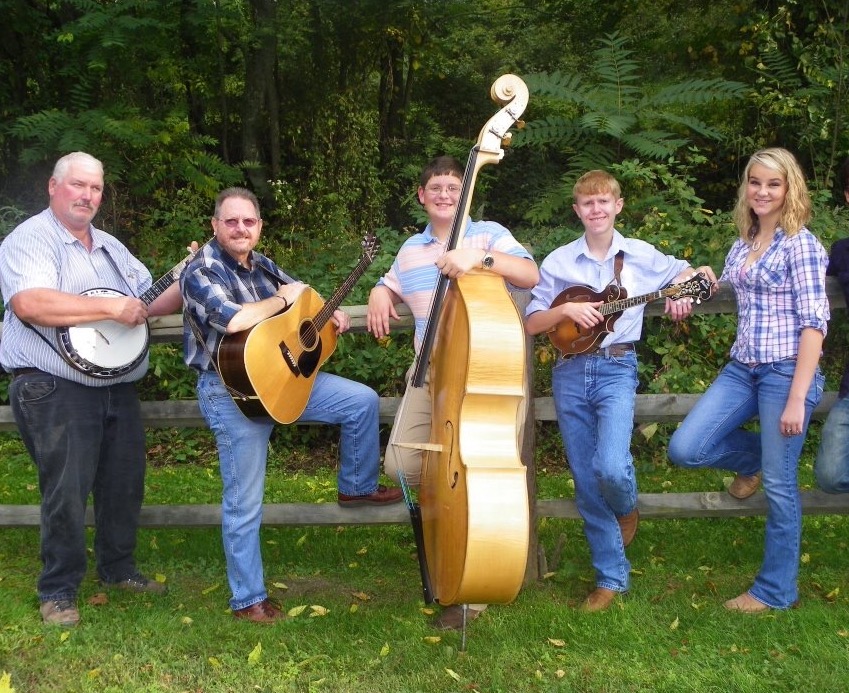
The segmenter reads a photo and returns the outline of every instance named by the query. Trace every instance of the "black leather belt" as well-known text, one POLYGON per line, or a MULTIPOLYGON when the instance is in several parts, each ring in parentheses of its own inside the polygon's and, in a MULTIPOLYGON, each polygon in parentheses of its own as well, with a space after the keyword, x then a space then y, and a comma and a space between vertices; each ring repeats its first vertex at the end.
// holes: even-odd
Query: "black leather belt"
POLYGON ((577 354, 571 354, 564 356, 564 361, 577 356, 601 356, 605 358, 616 357, 622 356, 635 351, 634 343, 621 343, 615 344, 605 347, 600 347, 584 352, 577 354))
POLYGON ((12 369, 11 373, 15 377, 23 375, 39 373, 42 372, 41 370, 36 368, 30 367, 20 368, 12 369))

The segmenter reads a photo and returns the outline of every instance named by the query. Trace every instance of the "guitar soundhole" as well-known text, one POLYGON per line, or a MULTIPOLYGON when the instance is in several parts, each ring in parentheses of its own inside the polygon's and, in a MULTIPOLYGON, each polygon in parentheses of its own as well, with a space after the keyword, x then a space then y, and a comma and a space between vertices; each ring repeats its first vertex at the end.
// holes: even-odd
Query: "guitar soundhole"
POLYGON ((302 348, 308 351, 315 349, 318 342, 318 333, 312 321, 307 320, 302 323, 299 331, 302 348))

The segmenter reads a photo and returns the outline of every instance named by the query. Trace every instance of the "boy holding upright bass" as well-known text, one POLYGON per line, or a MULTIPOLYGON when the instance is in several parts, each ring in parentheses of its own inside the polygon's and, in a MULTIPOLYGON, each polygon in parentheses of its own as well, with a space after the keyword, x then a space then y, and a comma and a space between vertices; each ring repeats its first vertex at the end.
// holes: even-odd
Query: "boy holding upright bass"
POLYGON ((687 262, 664 254, 642 240, 626 238, 614 228, 616 216, 623 208, 620 185, 612 175, 596 169, 583 175, 573 187, 574 209, 585 229, 582 237, 553 251, 540 265, 540 281, 526 310, 526 331, 532 335, 548 333, 561 352, 553 367, 552 385, 558 423, 575 484, 577 506, 582 517, 596 575, 596 587, 583 602, 580 609, 591 612, 606 610, 619 594, 629 591, 630 565, 624 551, 636 534, 639 519, 635 473, 630 447, 638 379, 635 343, 640 339, 645 302, 666 296, 665 311, 675 322, 691 315, 693 298, 708 299, 717 280, 709 266, 694 271, 687 262), (609 305, 627 296, 632 307, 609 305), (697 271, 705 275, 689 282, 697 271))

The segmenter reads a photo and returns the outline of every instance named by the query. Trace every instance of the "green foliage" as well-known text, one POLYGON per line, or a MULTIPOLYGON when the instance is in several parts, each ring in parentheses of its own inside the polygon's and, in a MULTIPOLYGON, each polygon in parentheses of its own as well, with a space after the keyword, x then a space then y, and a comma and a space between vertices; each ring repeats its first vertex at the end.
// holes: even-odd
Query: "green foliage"
POLYGON ((182 342, 163 344, 153 344, 150 349, 149 366, 148 372, 138 385, 139 393, 142 400, 195 399, 196 395, 195 385, 197 376, 195 371, 186 367, 183 361, 183 351, 182 342))
POLYGON ((791 0, 771 9, 756 11, 744 30, 746 37, 741 50, 747 65, 758 77, 750 100, 759 113, 749 138, 756 144, 772 145, 779 144, 797 152, 809 169, 816 187, 829 190, 834 184, 836 171, 849 149, 849 129, 846 122, 846 114, 849 107, 849 6, 841 0, 825 0, 817 3, 791 0))
POLYGON ((547 223, 566 206, 562 190, 569 190, 575 179, 588 169, 605 168, 631 154, 652 161, 671 161, 697 137, 708 141, 722 139, 722 133, 699 117, 699 109, 706 104, 721 102, 729 103, 744 96, 747 90, 744 84, 722 79, 691 79, 647 89, 640 72, 640 64, 628 47, 629 39, 614 33, 598 41, 589 77, 556 73, 541 73, 528 76, 526 81, 535 97, 543 97, 547 114, 538 120, 531 120, 516 136, 516 146, 552 149, 569 157, 566 169, 557 184, 542 192, 530 206, 526 216, 533 224, 547 223))
POLYGON ((13 206, 0 206, 0 242, 19 224, 28 216, 27 212, 13 206))

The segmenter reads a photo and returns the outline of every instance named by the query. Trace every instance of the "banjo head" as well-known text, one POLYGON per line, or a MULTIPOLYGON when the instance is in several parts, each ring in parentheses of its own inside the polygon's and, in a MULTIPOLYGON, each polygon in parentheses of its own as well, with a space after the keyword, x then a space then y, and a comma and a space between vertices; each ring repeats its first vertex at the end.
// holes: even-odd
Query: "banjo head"
MULTIPOLYGON (((133 370, 143 359, 146 353, 149 341, 149 328, 147 322, 130 327, 112 320, 99 320, 59 329, 59 342, 66 359, 76 368, 89 375, 96 377, 114 377, 133 370)), ((126 294, 110 289, 100 288, 87 291, 82 295, 97 297, 122 297, 126 294)))

